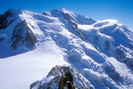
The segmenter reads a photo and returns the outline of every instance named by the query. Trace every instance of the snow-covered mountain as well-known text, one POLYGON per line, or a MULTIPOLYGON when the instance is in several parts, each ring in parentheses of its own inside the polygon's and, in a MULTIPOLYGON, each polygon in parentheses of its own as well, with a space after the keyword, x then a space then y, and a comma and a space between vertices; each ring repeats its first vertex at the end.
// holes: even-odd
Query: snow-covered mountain
POLYGON ((71 11, 65 9, 59 10, 55 10, 55 9, 50 12, 45 12, 41 14, 36 13, 24 10, 12 9, 7 11, 2 15, 0 15, 0 72, 1 70, 0 79, 0 89, 50 89, 58 89, 62 83, 60 83, 61 81, 66 83, 62 86, 67 88, 67 84, 68 85, 74 88, 83 89, 132 89, 133 87, 133 32, 124 25, 120 23, 116 20, 111 19, 99 21, 94 20, 83 15, 76 14, 71 11))

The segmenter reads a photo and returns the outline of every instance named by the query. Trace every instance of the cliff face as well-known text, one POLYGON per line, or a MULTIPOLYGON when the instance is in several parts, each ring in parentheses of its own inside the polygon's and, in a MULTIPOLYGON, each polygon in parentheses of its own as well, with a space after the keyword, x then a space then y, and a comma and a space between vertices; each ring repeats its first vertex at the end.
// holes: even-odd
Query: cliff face
POLYGON ((27 25, 25 21, 22 22, 16 26, 13 32, 11 39, 11 49, 15 50, 22 46, 24 46, 28 48, 34 48, 35 46, 35 44, 37 40, 33 33, 27 25))

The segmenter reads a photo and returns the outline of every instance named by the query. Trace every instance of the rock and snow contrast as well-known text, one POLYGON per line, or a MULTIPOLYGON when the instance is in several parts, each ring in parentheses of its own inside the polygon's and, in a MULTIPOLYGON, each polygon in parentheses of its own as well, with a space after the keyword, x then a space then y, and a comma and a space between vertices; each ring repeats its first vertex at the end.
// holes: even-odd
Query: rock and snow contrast
POLYGON ((89 81, 86 79, 76 71, 70 68, 71 67, 61 66, 55 66, 49 73, 46 78, 45 78, 41 81, 37 81, 31 85, 30 89, 65 89, 63 88, 68 89, 93 89, 93 88, 89 81))
POLYGON ((41 14, 36 13, 24 10, 10 9, 0 16, 0 89, 132 89, 133 87, 133 32, 124 25, 120 23, 116 20, 109 19, 107 20, 97 21, 87 17, 73 13, 73 12, 65 9, 59 10, 54 9, 50 12, 45 12, 41 14))

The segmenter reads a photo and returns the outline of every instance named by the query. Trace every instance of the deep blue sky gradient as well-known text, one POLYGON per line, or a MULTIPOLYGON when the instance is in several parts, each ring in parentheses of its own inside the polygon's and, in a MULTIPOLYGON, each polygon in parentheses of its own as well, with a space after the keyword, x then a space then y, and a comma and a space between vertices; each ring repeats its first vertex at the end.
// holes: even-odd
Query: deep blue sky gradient
POLYGON ((39 13, 43 13, 45 11, 51 11, 53 9, 58 9, 65 8, 71 10, 76 13, 79 14, 84 14, 84 15, 92 18, 93 19, 97 20, 112 19, 116 19, 122 23, 126 25, 130 28, 133 28, 133 0, 0 0, 0 14, 4 13, 6 10, 10 9, 14 9, 16 8, 21 9, 28 10, 39 13))

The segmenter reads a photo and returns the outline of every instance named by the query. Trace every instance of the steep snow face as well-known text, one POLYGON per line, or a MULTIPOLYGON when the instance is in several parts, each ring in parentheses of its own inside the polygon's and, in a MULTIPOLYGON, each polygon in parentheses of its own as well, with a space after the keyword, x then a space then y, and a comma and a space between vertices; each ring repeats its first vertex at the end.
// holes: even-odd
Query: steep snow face
MULTIPOLYGON (((10 66, 10 71, 14 71, 17 77, 17 74, 19 72, 19 68, 24 69, 20 72, 24 73, 24 71, 29 71, 27 67, 29 67, 33 70, 32 74, 28 74, 26 80, 30 81, 25 83, 19 81, 19 77, 16 78, 16 80, 28 89, 30 87, 26 86, 30 83, 31 84, 36 80, 40 79, 40 77, 45 76, 51 68, 57 64, 60 65, 68 65, 79 74, 80 74, 88 81, 89 81, 93 88, 100 89, 110 89, 108 88, 117 89, 132 89, 133 85, 133 44, 133 32, 131 31, 125 26, 121 24, 115 20, 110 20, 96 21, 90 18, 88 18, 82 15, 75 14, 71 11, 64 9, 60 10, 53 10, 50 12, 45 12, 43 15, 23 10, 11 10, 16 13, 12 16, 7 16, 4 20, 0 21, 0 26, 4 26, 1 24, 5 23, 5 19, 9 19, 12 23, 1 28, 0 32, 0 36, 2 40, 0 42, 1 56, 4 60, 0 61, 1 66, 0 69, 4 68, 8 71, 8 67, 3 65, 8 65, 9 60, 9 64, 12 65, 9 59, 8 56, 19 54, 23 52, 27 52, 17 56, 12 56, 11 59, 15 61, 14 63, 18 66, 18 70, 15 70, 16 67, 10 66), (23 60, 28 61, 25 67, 17 65, 22 63, 16 60, 17 59, 23 60), (11 50, 12 44, 15 48, 13 51, 11 50), (29 76, 35 76, 34 81, 29 76), (36 69, 40 69, 38 70, 42 72, 37 73, 36 69), (34 67, 32 66, 36 64, 36 68, 34 71, 34 67), (10 20, 14 17, 14 21, 10 20), (39 64, 39 63, 41 63, 41 70, 39 64), (30 53, 25 51, 31 51, 30 53), (32 57, 33 59, 33 63, 32 65, 32 57), (36 63, 37 59, 38 60, 37 65, 36 63), (7 57, 8 58, 3 58, 3 57, 7 57), (24 59, 28 57, 26 60, 24 59)), ((13 89, 23 88, 14 83, 12 86, 13 89)), ((3 70, 1 78, 3 77, 5 73, 7 74, 11 73, 3 70)), ((41 80, 38 84, 42 83, 45 80, 41 80)), ((54 83, 56 81, 52 78, 51 78, 54 83)), ((0 19, 3 18, 3 14, 2 17, 0 15, 0 19)), ((0 86, 2 89, 4 88, 4 86, 0 86)), ((25 62, 23 61, 22 66, 25 62)), ((10 80, 10 75, 8 76, 10 80)), ((2 84, 5 85, 7 84, 2 84)))

